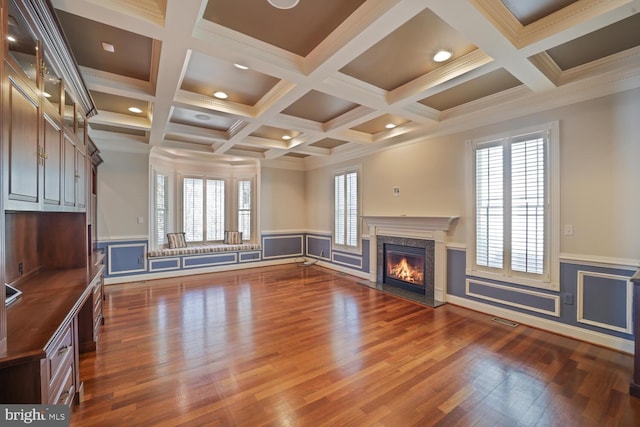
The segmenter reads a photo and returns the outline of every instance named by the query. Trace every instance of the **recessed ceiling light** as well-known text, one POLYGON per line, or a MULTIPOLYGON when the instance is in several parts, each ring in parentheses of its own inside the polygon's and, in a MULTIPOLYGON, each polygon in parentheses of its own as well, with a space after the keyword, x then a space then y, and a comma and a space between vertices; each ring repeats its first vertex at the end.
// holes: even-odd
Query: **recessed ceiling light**
POLYGON ((283 140, 289 140, 293 138, 289 135, 285 135, 283 136, 282 137, 283 140))
POLYGON ((396 127, 397 125, 393 123, 388 123, 384 126, 388 129, 392 129, 396 127))
POLYGON ((11 42, 15 42, 16 40, 16 38, 14 36, 10 35, 8 35, 7 38, 8 41, 11 42))
POLYGON ((248 70, 249 68, 248 66, 238 63, 234 63, 234 66, 239 69, 244 70, 248 70))
POLYGON ((296 6, 299 2, 299 0, 268 0, 269 3, 273 6, 279 9, 290 9, 296 6))
POLYGON ((115 48, 113 44, 106 42, 101 42, 101 43, 103 50, 107 52, 113 53, 115 52, 115 48))
POLYGON ((447 50, 440 50, 433 56, 433 60, 436 62, 442 62, 446 61, 451 58, 452 54, 453 53, 447 50))
POLYGON ((219 99, 226 99, 228 98, 228 94, 222 91, 216 91, 213 96, 219 99))
POLYGON ((133 113, 138 113, 136 114, 142 113, 142 109, 135 107, 129 107, 128 110, 133 113))
POLYGON ((208 115, 202 114, 198 114, 194 116, 196 117, 195 118, 199 120, 205 121, 210 120, 210 117, 208 115))

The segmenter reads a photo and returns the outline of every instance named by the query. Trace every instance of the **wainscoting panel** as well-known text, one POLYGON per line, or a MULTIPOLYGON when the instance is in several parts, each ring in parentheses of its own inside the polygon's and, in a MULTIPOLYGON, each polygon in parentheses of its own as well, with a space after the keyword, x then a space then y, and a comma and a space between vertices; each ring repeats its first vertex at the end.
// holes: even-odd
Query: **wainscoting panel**
POLYGON ((156 259, 152 258, 149 259, 149 271, 152 272, 163 271, 176 270, 180 269, 180 257, 174 258, 160 258, 156 259))
POLYGON ((239 255, 239 262, 244 263, 242 262, 247 262, 258 261, 261 259, 261 255, 260 251, 251 251, 249 252, 240 252, 239 255))
POLYGON ((331 236, 306 235, 306 240, 307 256, 324 260, 328 261, 331 260, 331 236))
POLYGON ((466 295, 484 300, 543 314, 558 317, 560 316, 560 299, 558 295, 553 295, 531 290, 514 288, 510 286, 487 282, 474 279, 466 279, 466 295))
POLYGON ((297 256, 304 256, 304 237, 301 233, 300 235, 281 235, 263 236, 262 240, 263 260, 297 256))
POLYGON ((579 270, 577 281, 577 299, 578 303, 577 318, 578 322, 629 334, 632 334, 632 312, 633 290, 629 277, 624 276, 579 270))
POLYGON ((233 252, 233 253, 216 254, 212 255, 197 256, 193 256, 183 257, 183 268, 194 268, 205 267, 229 264, 233 264, 237 262, 237 253, 233 252))
POLYGON ((108 268, 107 270, 109 275, 126 274, 145 272, 147 269, 146 263, 147 259, 147 242, 142 243, 109 243, 106 250, 108 268))
POLYGON ((362 270, 363 264, 363 259, 362 255, 356 254, 351 254, 334 251, 332 254, 334 263, 351 267, 355 267, 362 270))

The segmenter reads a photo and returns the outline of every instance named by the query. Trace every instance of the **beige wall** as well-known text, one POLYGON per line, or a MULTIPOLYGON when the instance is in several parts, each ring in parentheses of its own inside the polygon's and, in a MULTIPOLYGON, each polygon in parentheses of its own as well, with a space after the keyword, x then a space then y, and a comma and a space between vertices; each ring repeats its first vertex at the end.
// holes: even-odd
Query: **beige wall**
POLYGON ((98 172, 98 240, 144 238, 148 235, 148 197, 149 163, 147 154, 126 153, 102 150, 100 154, 104 161, 99 167, 98 172), (137 217, 142 217, 144 222, 138 225, 137 217))
MULTIPOLYGON (((561 235, 561 252, 566 254, 639 261, 640 257, 640 198, 637 193, 640 179, 640 90, 634 90, 458 134, 389 149, 345 164, 350 165, 362 164, 362 207, 364 215, 461 216, 449 238, 451 242, 464 244, 466 240, 465 225, 467 221, 465 200, 466 182, 465 143, 468 139, 483 137, 558 120, 560 125, 561 169, 561 233, 565 224, 574 225, 574 236, 561 235), (400 187, 400 196, 394 197, 391 192, 394 186, 400 187)), ((329 232, 332 228, 332 171, 346 165, 342 164, 308 171, 307 178, 308 229, 329 232)))
POLYGON ((307 209, 305 202, 306 180, 304 171, 297 171, 273 168, 261 167, 261 174, 261 228, 263 232, 280 231, 289 230, 302 231, 306 230, 307 209))
POLYGON ((562 218, 563 224, 574 224, 574 236, 562 236, 562 252, 640 260, 640 90, 620 94, 590 101, 566 112, 561 123, 561 164, 562 218))
MULTIPOLYGON (((560 125, 561 163, 561 230, 566 223, 574 226, 574 236, 561 235, 561 253, 616 259, 640 260, 640 199, 637 187, 640 181, 640 90, 634 90, 454 135, 391 148, 363 158, 305 172, 265 167, 261 168, 261 229, 266 232, 300 230, 332 232, 332 175, 335 170, 354 164, 362 167, 362 207, 364 215, 408 215, 461 216, 450 236, 450 242, 465 244, 466 140, 558 120, 560 125), (397 198, 391 194, 394 186, 400 187, 400 194, 397 198)), ((118 153, 102 150, 103 163, 99 170, 99 239, 146 236, 148 231, 148 156, 144 154, 118 153), (144 218, 144 224, 136 223, 139 216, 144 218)))

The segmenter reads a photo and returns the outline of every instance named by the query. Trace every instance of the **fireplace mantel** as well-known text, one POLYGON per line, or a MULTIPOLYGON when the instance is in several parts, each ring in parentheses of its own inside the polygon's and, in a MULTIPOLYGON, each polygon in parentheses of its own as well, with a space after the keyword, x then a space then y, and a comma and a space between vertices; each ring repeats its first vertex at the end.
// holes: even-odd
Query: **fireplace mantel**
POLYGON ((448 231, 451 224, 459 218, 456 216, 445 216, 441 217, 429 216, 362 216, 369 227, 398 228, 409 230, 440 231, 448 231))
POLYGON ((370 281, 374 283, 377 281, 378 257, 378 238, 386 236, 413 238, 431 240, 435 241, 434 290, 434 297, 437 301, 446 302, 446 274, 447 260, 446 248, 447 234, 453 222, 457 220, 458 216, 444 216, 440 217, 432 216, 362 216, 369 228, 369 235, 371 247, 370 256, 370 265, 373 269, 370 274, 370 281))

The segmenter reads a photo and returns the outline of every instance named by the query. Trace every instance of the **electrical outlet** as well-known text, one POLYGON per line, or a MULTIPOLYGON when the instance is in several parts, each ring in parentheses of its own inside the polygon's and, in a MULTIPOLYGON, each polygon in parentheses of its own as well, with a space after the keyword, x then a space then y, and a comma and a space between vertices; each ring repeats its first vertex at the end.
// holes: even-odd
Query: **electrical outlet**
POLYGON ((396 186, 397 187, 393 187, 393 196, 397 196, 396 197, 400 195, 400 187, 396 186))
POLYGON ((574 295, 570 293, 565 293, 563 296, 563 300, 564 304, 569 305, 573 305, 574 299, 574 295))
POLYGON ((21 261, 18 265, 18 271, 20 276, 22 276, 24 272, 23 268, 23 264, 21 261))

